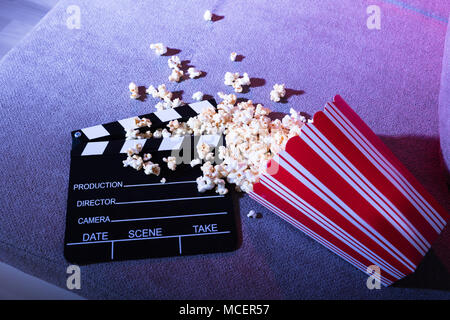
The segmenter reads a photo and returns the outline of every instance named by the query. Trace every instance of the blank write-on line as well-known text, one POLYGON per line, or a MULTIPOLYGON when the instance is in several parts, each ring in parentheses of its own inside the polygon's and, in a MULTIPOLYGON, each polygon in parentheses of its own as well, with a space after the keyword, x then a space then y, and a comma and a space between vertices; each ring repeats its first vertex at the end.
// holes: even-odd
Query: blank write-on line
POLYGON ((177 184, 194 183, 196 183, 196 181, 176 181, 174 182, 156 183, 144 184, 140 184, 124 185, 123 187, 138 187, 155 186, 159 186, 177 184))
POLYGON ((144 200, 133 201, 119 202, 115 202, 115 205, 131 204, 148 203, 160 202, 175 201, 190 200, 194 200, 210 198, 222 198, 225 196, 223 195, 219 195, 215 196, 208 196, 194 197, 180 198, 164 199, 144 200))
POLYGON ((224 215, 228 213, 229 212, 219 212, 215 213, 211 213, 191 214, 181 215, 167 216, 151 217, 141 218, 121 219, 111 220, 111 222, 121 222, 140 221, 150 220, 167 219, 193 217, 209 216, 214 215, 224 215))

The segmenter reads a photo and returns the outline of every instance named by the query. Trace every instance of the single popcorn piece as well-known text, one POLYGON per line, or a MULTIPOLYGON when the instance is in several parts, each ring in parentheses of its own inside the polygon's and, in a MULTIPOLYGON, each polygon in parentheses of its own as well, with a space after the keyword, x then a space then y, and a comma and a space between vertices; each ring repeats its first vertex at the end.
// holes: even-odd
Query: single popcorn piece
POLYGON ((130 98, 135 99, 141 98, 140 97, 139 90, 137 85, 133 82, 132 81, 129 85, 129 89, 131 94, 130 93, 130 98))
POLYGON ((145 162, 143 166, 144 170, 144 172, 146 175, 150 175, 152 174, 158 176, 159 176, 160 172, 160 169, 159 164, 156 164, 150 161, 146 162, 145 162))
POLYGON ((163 54, 167 53, 167 47, 162 43, 153 43, 155 44, 150 44, 150 49, 152 49, 155 53, 155 54, 159 55, 163 55, 163 54))
POLYGON ((205 159, 208 153, 210 152, 211 148, 207 143, 204 142, 202 143, 197 144, 196 148, 200 159, 205 159))
POLYGON ((216 185, 216 192, 221 195, 224 195, 228 193, 228 189, 225 186, 225 181, 222 179, 215 179, 214 182, 216 185))
POLYGON ((198 77, 201 76, 202 72, 193 67, 189 67, 191 68, 188 68, 188 73, 190 78, 193 79, 198 77))
POLYGON ((236 61, 237 55, 237 53, 236 52, 232 52, 230 55, 230 60, 232 61, 236 61))
POLYGON ((173 71, 172 72, 170 76, 169 74, 168 80, 172 82, 178 82, 182 79, 183 73, 183 71, 178 69, 179 68, 175 68, 171 70, 173 71))
POLYGON ((204 13, 203 17, 205 21, 212 21, 212 14, 210 10, 206 10, 204 13))
POLYGON ((201 91, 199 91, 195 92, 192 96, 192 100, 193 99, 197 101, 201 101, 202 100, 204 95, 201 91))
POLYGON ((144 154, 143 159, 143 161, 147 161, 151 159, 152 157, 153 156, 149 153, 145 153, 147 154, 144 154))
POLYGON ((201 160, 197 158, 198 159, 194 159, 190 162, 190 166, 192 167, 196 167, 194 166, 201 164, 202 162, 201 160))
POLYGON ((168 168, 173 171, 175 171, 177 166, 176 161, 176 157, 172 156, 171 156, 163 158, 163 161, 167 163, 168 168))
POLYGON ((280 102, 281 98, 283 98, 284 97, 286 93, 284 84, 276 84, 273 86, 273 90, 270 93, 270 99, 275 102, 280 102))
POLYGON ((213 182, 210 178, 206 177, 199 177, 196 179, 197 185, 197 187, 198 191, 202 193, 209 190, 212 190, 214 187, 215 186, 213 182))
POLYGON ((174 99, 171 103, 171 108, 176 108, 180 106, 184 105, 184 103, 181 99, 178 98, 174 99))
POLYGON ((248 218, 257 218, 257 214, 254 210, 250 210, 247 215, 248 218))
POLYGON ((163 177, 160 181, 161 184, 165 184, 166 182, 166 178, 163 177))
POLYGON ((179 57, 177 56, 173 56, 168 59, 168 64, 169 68, 174 69, 180 69, 181 67, 181 61, 179 57))

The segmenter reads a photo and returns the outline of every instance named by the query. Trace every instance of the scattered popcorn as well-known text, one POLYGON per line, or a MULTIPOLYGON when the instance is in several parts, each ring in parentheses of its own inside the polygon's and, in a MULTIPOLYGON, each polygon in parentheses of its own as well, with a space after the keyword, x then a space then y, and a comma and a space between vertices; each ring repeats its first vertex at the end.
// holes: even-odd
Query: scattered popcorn
POLYGON ((169 122, 167 126, 169 129, 170 134, 175 137, 178 136, 183 136, 190 135, 193 133, 192 129, 190 129, 186 122, 180 122, 177 120, 173 120, 169 122))
POLYGON ((177 56, 173 56, 168 59, 168 64, 169 68, 174 69, 180 69, 181 67, 181 61, 179 57, 177 56))
POLYGON ((183 71, 177 68, 173 68, 175 69, 172 69, 172 73, 169 75, 168 80, 172 82, 178 82, 182 79, 183 73, 184 75, 183 71))
POLYGON ((166 183, 166 179, 163 177, 160 181, 161 184, 165 184, 166 183))
POLYGON ((127 155, 129 156, 136 155, 140 153, 142 149, 142 145, 138 143, 139 144, 135 144, 135 146, 131 148, 128 148, 127 151, 127 155))
POLYGON ((138 117, 134 118, 136 127, 140 128, 143 127, 150 127, 152 125, 151 120, 144 117, 141 119, 138 117))
POLYGON ((140 156, 136 155, 132 155, 132 156, 129 155, 126 160, 123 161, 123 166, 126 167, 128 166, 131 167, 136 170, 141 170, 144 164, 143 160, 140 156))
POLYGON ((132 81, 129 85, 129 89, 131 93, 130 98, 135 99, 141 98, 140 97, 140 96, 138 92, 139 90, 138 91, 138 86, 133 82, 132 81))
POLYGON ((203 17, 205 21, 212 21, 212 14, 210 10, 206 10, 204 13, 203 17))
POLYGON ((148 131, 142 133, 137 129, 127 129, 125 134, 126 140, 141 139, 148 139, 152 137, 152 133, 150 130, 146 130, 148 131))
POLYGON ((247 217, 252 218, 257 218, 257 214, 254 210, 250 210, 247 215, 247 217))
POLYGON ((232 52, 230 55, 230 60, 232 61, 236 61, 237 55, 237 53, 236 52, 232 52))
POLYGON ((270 93, 270 99, 275 102, 279 102, 285 95, 286 93, 284 84, 276 84, 273 86, 273 90, 270 93))
POLYGON ((152 49, 155 53, 155 54, 159 55, 163 55, 163 54, 167 53, 167 47, 161 43, 153 43, 155 44, 150 44, 150 49, 152 49))
POLYGON ((199 91, 195 92, 192 96, 192 100, 193 99, 197 101, 201 101, 202 100, 204 95, 201 91, 199 91))
POLYGON ((172 92, 168 91, 165 85, 166 84, 160 84, 157 89, 151 85, 150 87, 146 89, 146 93, 152 95, 153 98, 159 98, 162 100, 166 101, 170 101, 172 98, 172 92))
POLYGON ((176 161, 176 157, 172 156, 170 156, 166 158, 163 158, 163 161, 166 162, 169 169, 175 171, 177 166, 176 161))
POLYGON ((202 144, 197 145, 199 159, 192 164, 199 164, 200 159, 204 157, 205 163, 201 168, 204 175, 197 180, 198 191, 202 192, 216 187, 216 193, 226 192, 222 183, 219 179, 235 185, 236 191, 249 192, 253 191, 253 184, 259 180, 259 176, 265 172, 267 163, 275 154, 284 149, 289 138, 299 134, 304 123, 302 116, 293 109, 289 115, 284 117, 282 121, 278 119, 272 121, 268 116, 271 111, 260 104, 254 105, 251 100, 244 102, 236 103, 235 95, 226 95, 222 93, 217 93, 224 100, 217 105, 217 110, 213 108, 206 108, 197 116, 188 120, 187 124, 193 131, 195 135, 224 133, 226 145, 218 148, 218 157, 224 161, 220 164, 212 165, 213 156, 208 145, 202 144))
POLYGON ((189 67, 191 68, 188 68, 188 73, 190 78, 193 79, 198 77, 201 76, 202 72, 197 70, 197 69, 193 67, 189 67))
POLYGON ((225 75, 224 80, 224 84, 230 86, 234 88, 235 92, 239 93, 243 91, 243 86, 250 86, 251 82, 249 77, 247 73, 244 73, 242 78, 240 78, 240 74, 236 73, 226 72, 225 75))

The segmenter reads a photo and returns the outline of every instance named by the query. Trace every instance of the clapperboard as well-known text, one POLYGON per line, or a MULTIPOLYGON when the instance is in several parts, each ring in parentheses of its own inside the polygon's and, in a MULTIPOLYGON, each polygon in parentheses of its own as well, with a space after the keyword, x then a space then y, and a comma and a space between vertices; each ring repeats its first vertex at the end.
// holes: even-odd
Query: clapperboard
MULTIPOLYGON (((226 195, 219 195, 213 190, 201 193, 197 189, 196 178, 202 175, 199 165, 193 168, 188 164, 196 155, 196 144, 205 142, 216 149, 224 142, 222 136, 211 135, 125 140, 125 130, 134 126, 134 117, 72 132, 73 143, 72 147, 69 183, 64 254, 67 260, 74 263, 83 264, 108 261, 231 251, 238 248, 236 218, 232 192, 226 195), (138 143, 142 145, 142 153, 152 153, 152 162, 160 164, 161 171, 159 176, 147 175, 141 170, 137 171, 129 167, 123 167, 122 162, 127 157, 126 152, 128 148, 133 147, 138 143), (162 159, 175 154, 179 163, 175 171, 170 170, 162 159), (164 184, 160 182, 163 177, 167 180, 164 184)), ((210 100, 139 116, 151 119, 152 129, 165 126, 170 120, 184 121, 197 114, 204 108, 216 104, 210 100)))

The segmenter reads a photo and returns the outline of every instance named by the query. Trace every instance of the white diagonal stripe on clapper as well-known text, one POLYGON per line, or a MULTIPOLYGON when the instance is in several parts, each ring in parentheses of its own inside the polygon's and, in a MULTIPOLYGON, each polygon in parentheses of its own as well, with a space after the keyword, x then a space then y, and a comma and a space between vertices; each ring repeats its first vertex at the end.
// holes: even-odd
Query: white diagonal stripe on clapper
POLYGON ((326 108, 325 113, 328 117, 341 131, 371 162, 392 184, 398 188, 398 189, 422 215, 426 219, 436 232, 440 232, 446 223, 435 210, 389 161, 362 135, 359 132, 353 125, 333 104, 329 104, 330 108, 326 108), (337 121, 339 116, 341 121, 337 121), (380 162, 384 165, 381 165, 377 162, 380 162))
POLYGON ((430 246, 426 240, 417 230, 389 200, 340 152, 314 125, 310 124, 302 128, 302 133, 301 138, 329 165, 358 192, 387 220, 423 255, 430 246))
MULTIPOLYGON (((295 192, 293 192, 279 181, 269 175, 265 175, 261 177, 260 182, 272 191, 277 194, 298 210, 302 212, 316 223, 322 228, 333 235, 358 252, 367 259, 382 267, 390 274, 396 278, 400 278, 404 276, 404 274, 392 266, 340 227, 298 196, 295 192)), ((287 165, 284 161, 280 159, 280 165, 287 165)))
POLYGON ((377 241, 379 245, 409 269, 413 272, 415 265, 408 258, 374 229, 362 219, 338 197, 319 181, 308 171, 302 166, 291 156, 286 151, 281 151, 279 164, 327 203, 352 224, 371 238, 377 241))

